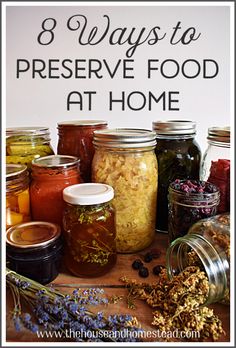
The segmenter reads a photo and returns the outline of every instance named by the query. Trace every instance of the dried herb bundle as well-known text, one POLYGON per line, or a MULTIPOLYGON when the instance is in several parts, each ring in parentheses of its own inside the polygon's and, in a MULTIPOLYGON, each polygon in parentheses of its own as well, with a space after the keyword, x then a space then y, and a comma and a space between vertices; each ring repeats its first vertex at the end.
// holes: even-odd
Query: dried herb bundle
POLYGON ((166 269, 162 269, 158 284, 152 285, 145 283, 140 284, 135 281, 131 281, 125 277, 120 279, 126 283, 129 290, 128 299, 130 305, 133 305, 130 299, 141 299, 146 301, 148 305, 154 308, 152 324, 160 331, 173 331, 178 330, 187 333, 194 331, 198 331, 198 341, 204 341, 209 339, 214 340, 218 340, 221 334, 224 333, 220 319, 214 314, 213 310, 203 305, 207 298, 209 290, 209 284, 205 272, 201 271, 199 267, 195 266, 189 266, 184 271, 177 275, 171 280, 168 279, 166 269))

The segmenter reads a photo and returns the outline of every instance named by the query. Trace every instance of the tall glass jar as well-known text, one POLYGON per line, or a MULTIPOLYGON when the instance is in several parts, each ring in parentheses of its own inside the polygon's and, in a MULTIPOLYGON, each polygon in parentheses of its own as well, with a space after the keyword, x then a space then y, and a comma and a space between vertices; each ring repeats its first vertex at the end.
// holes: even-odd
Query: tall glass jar
POLYGON ((93 131, 107 128, 107 122, 99 120, 78 120, 76 121, 67 121, 58 123, 58 133, 59 137, 58 142, 57 153, 61 155, 70 155, 78 157, 80 160, 80 167, 81 177, 84 182, 91 182, 91 170, 92 160, 94 155, 93 136, 93 131))
POLYGON ((81 181, 78 166, 79 160, 73 156, 65 156, 53 155, 40 158, 32 161, 32 181, 30 187, 31 210, 33 220, 55 223, 62 226, 62 218, 64 205, 62 193, 64 188, 71 185, 80 183, 81 181))
POLYGON ((89 183, 69 186, 63 190, 63 198, 65 202, 65 206, 63 222, 64 226, 64 234, 66 243, 65 260, 67 268, 74 274, 81 277, 94 277, 102 275, 106 273, 113 267, 116 262, 116 245, 115 241, 116 235, 114 210, 111 202, 114 196, 113 188, 103 184, 89 183))
POLYGON ((168 188, 170 183, 176 179, 199 179, 199 174, 201 154, 200 148, 195 140, 196 130, 196 123, 191 121, 179 120, 171 120, 169 121, 157 121, 153 122, 153 129, 157 135, 157 139, 156 154, 158 162, 158 189, 157 212, 157 216, 156 227, 158 231, 167 232, 168 228, 168 188))
POLYGON ((31 169, 32 160, 41 157, 54 154, 54 152, 50 144, 50 136, 49 129, 45 127, 16 127, 12 128, 7 128, 6 133, 6 163, 21 164, 27 165, 28 169, 31 169))
POLYGON ((209 290, 208 299, 204 305, 220 301, 225 303, 229 303, 230 273, 230 214, 221 214, 216 216, 201 220, 193 225, 186 236, 178 238, 172 242, 167 251, 167 270, 170 279, 175 274, 182 271, 188 266, 198 266, 205 271, 208 277, 209 285, 209 290))
POLYGON ((173 183, 170 184, 168 197, 169 203, 168 230, 169 236, 169 240, 172 241, 178 237, 185 235, 193 224, 198 221, 205 218, 216 215, 220 199, 220 193, 218 187, 208 182, 192 180, 180 180, 176 179, 173 183))
POLYGON ((157 161, 154 151, 156 144, 155 133, 147 130, 135 129, 109 129, 94 132, 94 137, 95 153, 92 166, 92 178, 93 182, 105 183, 113 187, 115 192, 115 196, 113 202, 116 212, 117 251, 123 253, 131 253, 141 250, 150 245, 154 238, 155 234, 156 209, 157 191, 157 161))
POLYGON ((13 226, 20 223, 30 221, 30 208, 29 185, 29 174, 25 165, 15 164, 7 164, 6 167, 6 228, 13 226))
POLYGON ((213 183, 219 187, 221 196, 220 199, 220 203, 218 209, 218 213, 229 212, 230 210, 230 127, 212 127, 208 129, 208 147, 203 157, 201 165, 201 170, 200 175, 202 180, 206 180, 213 183))

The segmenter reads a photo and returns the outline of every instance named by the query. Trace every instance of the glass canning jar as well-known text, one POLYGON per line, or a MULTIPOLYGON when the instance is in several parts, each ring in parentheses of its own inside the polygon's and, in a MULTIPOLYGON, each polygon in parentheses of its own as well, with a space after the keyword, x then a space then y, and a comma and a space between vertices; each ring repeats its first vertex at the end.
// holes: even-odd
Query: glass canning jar
POLYGON ((151 244, 155 235, 156 208, 157 192, 157 160, 154 151, 156 144, 156 136, 154 132, 140 129, 110 129, 94 132, 94 137, 95 153, 92 165, 92 178, 93 182, 105 183, 113 187, 115 192, 115 196, 113 202, 116 212, 117 251, 123 253, 132 253, 143 249, 151 244))
POLYGON ((28 169, 31 169, 31 164, 32 160, 40 157, 55 154, 50 144, 50 136, 49 129, 45 127, 15 127, 13 128, 7 128, 6 133, 6 163, 21 164, 27 165, 28 169))
POLYGON ((32 181, 30 187, 31 211, 33 220, 44 221, 59 224, 62 228, 62 222, 63 208, 64 206, 62 193, 64 188, 70 185, 76 184, 81 182, 78 166, 79 160, 73 156, 68 156, 52 155, 39 158, 40 159, 33 160, 32 165, 32 181))
POLYGON ((220 203, 218 209, 218 213, 229 212, 230 210, 230 127, 212 127, 208 129, 208 148, 204 154, 201 166, 200 176, 202 180, 206 180, 214 184, 219 187, 221 196, 220 199, 220 203))
POLYGON ((188 230, 196 221, 216 215, 220 199, 220 193, 218 187, 208 182, 192 180, 180 180, 176 179, 169 187, 169 195, 168 193, 169 207, 168 226, 169 240, 171 241, 183 235, 187 234, 188 230))
POLYGON ((201 220, 194 224, 189 230, 188 234, 173 241, 167 250, 167 270, 169 278, 173 278, 173 275, 184 270, 187 266, 192 265, 198 266, 205 271, 209 282, 209 290, 208 299, 204 305, 219 301, 228 304, 229 302, 230 276, 230 214, 221 214, 205 219, 201 220))
POLYGON ((156 227, 158 231, 167 232, 168 228, 168 188, 170 183, 177 179, 199 179, 199 175, 201 152, 199 147, 195 139, 196 131, 196 123, 192 121, 182 120, 170 120, 168 121, 157 121, 153 122, 153 130, 156 132, 157 138, 156 154, 158 163, 158 191, 156 227))
POLYGON ((30 221, 30 207, 29 184, 29 174, 25 165, 13 164, 7 164, 6 167, 6 229, 12 226, 23 222, 30 221))
POLYGON ((60 227, 57 225, 40 221, 35 222, 31 222, 19 224, 8 229, 6 236, 6 253, 7 267, 14 271, 38 282, 42 284, 47 284, 56 278, 59 272, 61 261, 63 244, 62 244, 60 227))
POLYGON ((116 264, 116 245, 115 241, 116 235, 114 210, 111 203, 114 196, 113 188, 104 184, 88 183, 69 186, 63 190, 63 198, 65 202, 65 207, 63 221, 66 246, 65 253, 65 262, 68 269, 77 276, 84 277, 94 277, 102 275, 108 272, 116 264))
POLYGON ((75 121, 67 121, 58 123, 58 133, 59 137, 58 142, 57 153, 61 155, 70 155, 78 157, 80 160, 80 167, 81 177, 84 182, 91 182, 91 170, 92 160, 94 155, 93 136, 93 132, 96 130, 103 129, 107 128, 107 122, 99 120, 77 120, 75 121))

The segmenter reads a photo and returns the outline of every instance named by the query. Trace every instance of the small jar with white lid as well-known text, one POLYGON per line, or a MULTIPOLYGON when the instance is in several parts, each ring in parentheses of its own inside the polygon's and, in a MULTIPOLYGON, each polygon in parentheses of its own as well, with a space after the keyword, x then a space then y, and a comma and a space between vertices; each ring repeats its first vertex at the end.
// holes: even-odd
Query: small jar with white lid
POLYGON ((116 242, 115 215, 111 202, 114 196, 114 191, 112 187, 108 185, 95 183, 83 183, 69 186, 63 190, 63 197, 65 204, 65 208, 63 216, 63 222, 65 242, 65 262, 68 269, 75 275, 81 277, 94 277, 102 275, 108 272, 116 264, 116 242))

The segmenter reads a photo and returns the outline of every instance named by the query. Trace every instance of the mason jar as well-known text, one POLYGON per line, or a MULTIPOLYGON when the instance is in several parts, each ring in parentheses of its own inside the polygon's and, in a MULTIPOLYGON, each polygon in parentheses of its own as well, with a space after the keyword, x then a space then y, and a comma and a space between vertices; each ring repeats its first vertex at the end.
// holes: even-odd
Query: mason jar
POLYGON ((71 185, 76 184, 81 182, 78 165, 79 161, 75 156, 52 155, 43 157, 33 160, 32 165, 32 180, 30 186, 30 195, 32 216, 33 220, 45 221, 57 224, 62 227, 62 219, 64 206, 62 193, 64 188, 71 185))
POLYGON ((20 223, 30 221, 30 207, 29 184, 29 174, 26 166, 18 164, 7 164, 6 167, 6 228, 13 226, 20 223))
POLYGON ((169 205, 168 225, 169 241, 172 241, 178 237, 185 235, 193 224, 198 221, 205 218, 216 215, 218 211, 217 209, 220 201, 220 193, 218 187, 208 182, 193 180, 176 180, 170 184, 168 197, 169 205))
POLYGON ((171 182, 172 182, 176 179, 199 179, 199 175, 201 152, 199 147, 195 139, 196 131, 196 123, 192 121, 180 120, 171 120, 167 121, 157 121, 153 122, 152 127, 156 134, 157 138, 156 153, 158 164, 158 191, 156 227, 158 231, 167 232, 168 228, 168 188, 171 182))
POLYGON ((220 203, 218 209, 218 213, 229 212, 230 210, 230 127, 212 127, 208 129, 208 148, 204 154, 203 159, 201 165, 201 169, 200 176, 202 180, 206 180, 214 184, 219 187, 221 196, 220 199, 220 203))
POLYGON ((13 128, 7 128, 6 133, 6 163, 21 164, 26 164, 30 171, 32 160, 44 156, 55 154, 50 144, 50 135, 49 128, 43 127, 15 127, 13 128))
POLYGON ((108 272, 116 264, 116 244, 115 213, 112 204, 112 200, 114 196, 113 188, 105 184, 87 183, 74 185, 68 187, 63 190, 63 198, 65 203, 65 207, 63 217, 64 235, 66 244, 65 255, 65 262, 68 269, 77 276, 82 277, 94 277, 102 275, 108 272))
POLYGON ((113 202, 115 208, 116 214, 117 251, 121 253, 131 253, 139 251, 150 245, 154 239, 155 233, 157 189, 157 160, 155 155, 156 137, 155 133, 151 131, 139 129, 113 129, 94 131, 94 139, 95 153, 92 164, 92 182, 105 183, 113 187, 115 192, 115 196, 113 202))
POLYGON ((221 214, 205 219, 201 220, 194 224, 189 230, 188 234, 176 239, 172 242, 167 250, 167 254, 166 258, 168 275, 170 279, 176 274, 182 271, 189 266, 197 266, 207 274, 209 285, 209 292, 205 305, 215 302, 229 303, 230 275, 230 214, 221 214))
POLYGON ((93 136, 93 131, 107 128, 107 122, 100 120, 76 120, 74 121, 66 121, 58 123, 58 136, 59 134, 58 142, 57 153, 61 155, 70 155, 78 157, 80 160, 80 167, 81 177, 84 182, 91 182, 91 170, 92 160, 94 155, 93 136))

